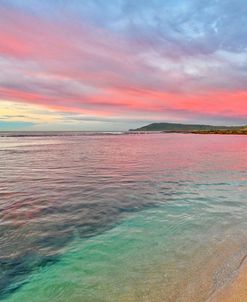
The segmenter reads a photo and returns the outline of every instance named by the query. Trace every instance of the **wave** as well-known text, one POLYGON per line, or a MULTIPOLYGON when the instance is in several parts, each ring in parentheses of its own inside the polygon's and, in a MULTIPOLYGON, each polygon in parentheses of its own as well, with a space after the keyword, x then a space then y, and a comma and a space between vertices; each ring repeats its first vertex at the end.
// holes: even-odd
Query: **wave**
POLYGON ((0 132, 0 137, 46 137, 63 136, 61 137, 68 136, 97 136, 120 135, 129 134, 129 132, 123 131, 31 131, 17 132, 15 131, 11 132, 7 132, 3 131, 5 132, 0 132))

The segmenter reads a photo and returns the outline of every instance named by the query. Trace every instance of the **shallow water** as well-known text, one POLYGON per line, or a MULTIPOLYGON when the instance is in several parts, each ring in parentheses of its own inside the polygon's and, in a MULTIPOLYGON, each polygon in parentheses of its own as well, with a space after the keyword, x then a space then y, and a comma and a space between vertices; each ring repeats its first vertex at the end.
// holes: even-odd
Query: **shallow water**
POLYGON ((7 301, 106 301, 204 301, 219 287, 233 277, 247 251, 247 210, 246 190, 247 178, 247 136, 227 136, 176 134, 69 136, 65 135, 30 137, 0 137, 0 299, 7 301))

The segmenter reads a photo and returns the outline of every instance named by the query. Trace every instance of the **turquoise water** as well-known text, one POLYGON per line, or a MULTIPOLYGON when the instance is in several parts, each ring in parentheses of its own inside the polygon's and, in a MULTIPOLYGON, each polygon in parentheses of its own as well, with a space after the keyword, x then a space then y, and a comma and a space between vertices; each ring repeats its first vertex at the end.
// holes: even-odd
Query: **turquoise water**
POLYGON ((206 301, 211 294, 233 277, 247 251, 246 219, 247 215, 246 189, 247 177, 246 169, 247 137, 235 136, 160 134, 130 135, 64 137, 32 137, 19 138, 9 137, 1 138, 1 219, 0 228, 1 300, 6 301, 154 301, 206 301))

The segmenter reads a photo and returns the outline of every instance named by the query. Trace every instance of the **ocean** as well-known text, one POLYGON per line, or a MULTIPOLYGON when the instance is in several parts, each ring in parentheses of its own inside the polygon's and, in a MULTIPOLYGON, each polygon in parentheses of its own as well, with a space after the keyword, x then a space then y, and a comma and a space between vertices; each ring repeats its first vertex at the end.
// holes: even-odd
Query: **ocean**
POLYGON ((247 136, 204 135, 155 133, 151 134, 101 133, 59 132, 45 133, 6 133, 0 134, 0 300, 8 302, 65 302, 142 302, 207 301, 215 291, 234 278, 247 252, 247 136))

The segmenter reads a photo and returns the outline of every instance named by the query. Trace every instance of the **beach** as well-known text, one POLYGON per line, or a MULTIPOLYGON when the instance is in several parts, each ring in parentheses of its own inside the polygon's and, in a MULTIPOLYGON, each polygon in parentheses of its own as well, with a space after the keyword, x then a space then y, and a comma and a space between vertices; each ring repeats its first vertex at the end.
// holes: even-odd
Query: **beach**
POLYGON ((216 292, 208 301, 209 302, 246 302, 247 300, 247 266, 246 261, 245 261, 237 273, 234 279, 216 292))

